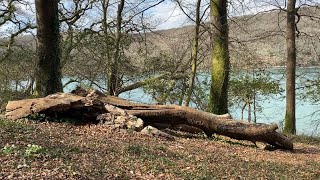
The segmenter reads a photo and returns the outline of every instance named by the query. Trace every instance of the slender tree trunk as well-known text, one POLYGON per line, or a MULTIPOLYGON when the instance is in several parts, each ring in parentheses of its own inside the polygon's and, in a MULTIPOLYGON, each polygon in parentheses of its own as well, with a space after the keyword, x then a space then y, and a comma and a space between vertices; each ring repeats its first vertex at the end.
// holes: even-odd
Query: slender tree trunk
POLYGON ((251 122, 251 103, 249 99, 248 100, 248 122, 251 122))
POLYGON ((58 0, 35 0, 36 11, 37 27, 37 37, 38 45, 37 49, 38 53, 38 58, 36 78, 36 90, 39 96, 45 96, 53 93, 62 91, 61 73, 60 56, 60 50, 59 46, 60 42, 59 35, 58 5, 58 0))
POLYGON ((186 91, 187 85, 185 81, 187 80, 183 79, 182 83, 181 94, 180 96, 178 105, 181 106, 182 106, 186 91))
POLYGON ((254 123, 257 123, 257 114, 256 99, 256 90, 253 95, 253 107, 254 119, 254 123))
POLYGON ((111 95, 115 95, 117 94, 116 92, 119 85, 119 78, 118 71, 120 52, 121 31, 122 19, 122 12, 124 8, 124 6, 125 0, 120 0, 119 5, 118 3, 117 19, 116 28, 115 47, 115 52, 113 58, 113 62, 111 66, 111 73, 109 83, 109 92, 111 95))
POLYGON ((296 28, 295 20, 295 16, 296 12, 295 8, 296 0, 288 0, 287 17, 287 35, 286 39, 287 49, 287 67, 286 74, 287 72, 286 91, 286 110, 285 121, 284 132, 286 133, 295 134, 296 132, 296 128, 295 107, 295 76, 296 60, 295 35, 295 26, 296 28))
POLYGON ((102 0, 101 3, 103 16, 102 23, 103 32, 104 37, 104 41, 106 49, 105 48, 106 53, 105 57, 106 61, 105 71, 107 79, 106 85, 108 86, 108 82, 111 78, 110 79, 111 75, 110 66, 111 65, 110 60, 111 60, 110 51, 110 46, 108 25, 108 12, 109 4, 110 0, 102 0))
POLYGON ((26 88, 25 94, 29 95, 28 96, 33 94, 34 90, 34 85, 35 81, 34 76, 30 76, 32 77, 28 77, 30 78, 30 82, 27 89, 26 88))
POLYGON ((211 22, 213 43, 212 58, 212 72, 210 93, 209 100, 208 111, 217 114, 224 114, 228 113, 228 87, 230 63, 229 61, 228 38, 227 10, 227 0, 211 0, 210 4, 211 22))
POLYGON ((196 11, 196 22, 195 33, 193 49, 192 56, 192 70, 191 75, 189 81, 189 85, 188 90, 186 95, 185 106, 189 106, 193 90, 195 79, 197 68, 198 48, 199 42, 200 18, 200 10, 201 0, 197 0, 196 11))
POLYGON ((241 113, 241 120, 243 120, 244 112, 245 109, 247 105, 247 102, 244 102, 246 103, 242 106, 241 113))

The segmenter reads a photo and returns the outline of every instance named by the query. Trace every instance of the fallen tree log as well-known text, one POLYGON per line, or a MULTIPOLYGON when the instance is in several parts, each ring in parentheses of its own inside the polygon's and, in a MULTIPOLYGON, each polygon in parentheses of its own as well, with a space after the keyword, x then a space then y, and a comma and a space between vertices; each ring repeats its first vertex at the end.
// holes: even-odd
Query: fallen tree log
POLYGON ((102 102, 116 106, 127 111, 128 113, 143 119, 145 125, 152 125, 158 127, 156 124, 165 124, 169 125, 173 128, 180 125, 185 125, 195 127, 204 131, 209 137, 214 133, 227 136, 234 139, 241 140, 248 140, 254 142, 258 141, 267 143, 277 148, 291 150, 293 150, 293 144, 291 140, 277 131, 278 127, 276 124, 266 125, 268 124, 255 124, 233 119, 228 114, 224 115, 217 115, 192 108, 183 106, 171 105, 152 105, 130 102, 123 99, 111 96, 106 96, 100 93, 97 93, 97 98, 101 100, 102 102))
POLYGON ((98 123, 97 118, 99 114, 109 113, 113 110, 106 108, 106 105, 111 105, 124 110, 128 114, 142 119, 145 126, 151 125, 157 127, 163 126, 175 129, 180 126, 190 127, 194 133, 198 131, 194 129, 200 129, 210 136, 214 133, 227 136, 239 140, 248 140, 254 142, 258 141, 267 143, 277 148, 289 150, 293 150, 293 144, 291 140, 277 131, 278 126, 275 124, 270 125, 262 124, 254 124, 242 121, 232 119, 229 115, 217 115, 187 107, 172 105, 151 105, 131 102, 117 97, 107 96, 97 91, 89 93, 82 89, 78 89, 72 92, 75 94, 57 93, 43 98, 22 100, 9 102, 6 109, 6 117, 10 119, 15 119, 25 117, 34 113, 41 113, 49 116, 74 118, 83 119, 89 119, 94 123, 98 123))

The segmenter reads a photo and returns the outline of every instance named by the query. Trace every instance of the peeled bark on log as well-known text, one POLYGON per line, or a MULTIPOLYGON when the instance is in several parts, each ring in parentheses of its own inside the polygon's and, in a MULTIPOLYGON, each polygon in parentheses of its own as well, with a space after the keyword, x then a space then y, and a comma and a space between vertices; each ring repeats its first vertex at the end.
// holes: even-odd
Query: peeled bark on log
POLYGON ((9 119, 14 119, 26 117, 35 113, 40 113, 52 117, 65 117, 79 119, 85 122, 97 123, 97 119, 98 115, 110 112, 105 105, 112 105, 125 111, 130 115, 136 116, 144 121, 144 126, 152 125, 156 127, 160 124, 164 124, 172 128, 183 125, 189 127, 193 127, 196 129, 200 129, 210 136, 214 133, 227 136, 239 140, 248 140, 254 142, 258 141, 267 143, 281 149, 293 150, 293 144, 291 140, 275 130, 279 127, 275 124, 270 125, 262 124, 254 124, 232 119, 229 115, 217 115, 187 107, 185 107, 174 105, 151 105, 131 102, 123 99, 111 96, 106 96, 99 92, 95 91, 88 93, 77 89, 73 94, 59 93, 48 96, 44 98, 20 100, 21 101, 10 101, 7 106, 6 111, 6 117, 9 119))
POLYGON ((9 101, 6 107, 6 112, 5 117, 8 119, 14 120, 27 117, 30 115, 39 114, 44 114, 49 117, 56 118, 74 118, 85 123, 94 121, 98 115, 106 112, 103 102, 99 100, 94 98, 90 98, 82 97, 77 95, 64 93, 56 93, 43 98, 31 99, 27 99, 15 101, 9 101))

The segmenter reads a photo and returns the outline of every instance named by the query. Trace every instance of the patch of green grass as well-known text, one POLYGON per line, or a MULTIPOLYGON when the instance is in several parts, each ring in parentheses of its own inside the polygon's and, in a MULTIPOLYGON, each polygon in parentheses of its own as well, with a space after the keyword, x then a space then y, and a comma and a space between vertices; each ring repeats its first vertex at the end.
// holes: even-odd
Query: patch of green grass
POLYGON ((13 154, 16 148, 17 147, 13 144, 11 145, 5 145, 1 150, 0 154, 8 155, 9 154, 13 154))
POLYGON ((154 149, 159 151, 168 152, 168 148, 162 145, 157 145, 153 147, 155 148, 154 149))
POLYGON ((138 164, 143 164, 148 165, 147 167, 148 171, 157 174, 164 173, 169 169, 175 168, 177 160, 182 159, 181 155, 171 151, 166 147, 162 145, 157 145, 148 147, 144 145, 136 144, 131 144, 127 146, 126 150, 129 156, 129 162, 133 163, 137 161, 140 163, 138 164))
POLYGON ((69 147, 65 146, 61 145, 63 146, 49 146, 44 149, 44 152, 45 156, 49 157, 53 159, 56 158, 60 158, 66 160, 64 161, 69 161, 71 157, 69 156, 72 154, 76 154, 80 155, 81 153, 85 153, 85 151, 77 147, 69 147))
POLYGON ((38 130, 33 124, 29 124, 17 121, 13 121, 4 119, 0 119, 0 147, 5 145, 9 143, 16 142, 21 142, 30 141, 27 143, 33 143, 34 137, 32 134, 38 132, 38 130))
POLYGON ((21 131, 25 132, 29 132, 34 130, 37 129, 31 126, 32 125, 22 123, 18 121, 13 121, 5 119, 0 119, 0 128, 1 128, 8 132, 16 133, 21 131))
POLYGON ((139 156, 144 153, 146 153, 148 151, 145 147, 138 144, 131 144, 127 147, 126 151, 127 151, 129 155, 134 155, 139 156))
POLYGON ((156 159, 157 157, 157 155, 150 149, 142 145, 138 144, 131 144, 126 148, 126 152, 127 150, 129 156, 135 156, 137 158, 141 158, 139 159, 151 161, 156 159))
POLYGON ((24 156, 27 157, 38 157, 43 151, 44 153, 44 151, 43 147, 38 145, 32 144, 28 144, 25 150, 24 156))
POLYGON ((9 157, 10 159, 15 160, 14 166, 16 166, 19 168, 25 167, 29 167, 31 163, 31 162, 35 161, 43 156, 45 151, 41 146, 33 144, 29 144, 26 146, 11 144, 13 145, 7 145, 2 148, 0 152, 0 155, 4 155, 9 157), (22 164, 20 163, 23 162, 22 164))
POLYGON ((175 159, 177 159, 181 157, 181 156, 174 152, 169 151, 168 148, 162 145, 157 145, 148 147, 144 145, 136 144, 129 144, 126 149, 129 155, 134 156, 138 156, 143 159, 146 160, 151 160, 160 159, 164 157, 169 157, 175 159))

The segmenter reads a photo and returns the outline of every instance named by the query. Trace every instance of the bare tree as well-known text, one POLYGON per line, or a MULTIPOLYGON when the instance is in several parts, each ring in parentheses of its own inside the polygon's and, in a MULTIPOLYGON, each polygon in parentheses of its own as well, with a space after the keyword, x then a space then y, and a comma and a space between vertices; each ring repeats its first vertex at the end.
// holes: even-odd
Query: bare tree
POLYGON ((14 48, 19 47, 15 43, 16 37, 17 37, 22 34, 36 27, 32 22, 33 17, 30 16, 30 13, 23 12, 21 8, 22 6, 26 7, 31 8, 31 3, 25 0, 8 0, 4 1, 0 1, 0 37, 5 39, 1 39, 0 46, 1 49, 0 54, 0 61, 2 61, 6 59, 11 55, 14 50, 14 48), (6 31, 5 33, 2 31, 6 31))
POLYGON ((296 62, 296 45, 295 41, 296 31, 296 24, 295 20, 296 12, 295 3, 296 5, 296 0, 288 0, 287 15, 287 33, 286 37, 287 49, 287 69, 286 94, 286 108, 285 121, 284 132, 294 134, 296 133, 296 120, 295 116, 296 96, 295 90, 296 62))

